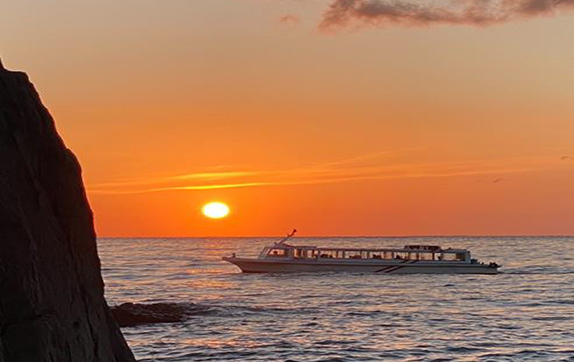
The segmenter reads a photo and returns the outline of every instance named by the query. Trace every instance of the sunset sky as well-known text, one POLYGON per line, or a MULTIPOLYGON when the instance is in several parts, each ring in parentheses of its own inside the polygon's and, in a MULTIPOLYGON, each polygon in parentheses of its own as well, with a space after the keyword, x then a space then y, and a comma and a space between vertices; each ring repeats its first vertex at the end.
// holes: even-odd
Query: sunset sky
POLYGON ((447 235, 574 234, 574 1, 566 0, 557 8, 545 8, 543 0, 519 0, 483 9, 477 1, 438 1, 431 7, 428 3, 345 0, 102 0, 92 2, 7 0, 0 14, 0 55, 6 68, 27 71, 56 120, 59 132, 83 164, 85 182, 100 236, 242 236, 283 234, 295 227, 304 235, 447 235), (209 219, 201 214, 202 205, 211 201, 226 202, 232 210, 227 218, 209 219))

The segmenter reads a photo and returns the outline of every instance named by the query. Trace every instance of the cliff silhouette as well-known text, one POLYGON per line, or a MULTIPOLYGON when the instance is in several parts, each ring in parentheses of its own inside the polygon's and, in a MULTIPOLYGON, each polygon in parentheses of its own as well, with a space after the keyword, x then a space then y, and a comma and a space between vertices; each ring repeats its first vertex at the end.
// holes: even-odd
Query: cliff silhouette
POLYGON ((25 73, 5 70, 0 60, 0 362, 65 362, 69 361, 88 362, 122 362, 135 360, 112 316, 104 297, 104 285, 101 275, 92 213, 84 190, 79 162, 57 133, 53 119, 25 73))

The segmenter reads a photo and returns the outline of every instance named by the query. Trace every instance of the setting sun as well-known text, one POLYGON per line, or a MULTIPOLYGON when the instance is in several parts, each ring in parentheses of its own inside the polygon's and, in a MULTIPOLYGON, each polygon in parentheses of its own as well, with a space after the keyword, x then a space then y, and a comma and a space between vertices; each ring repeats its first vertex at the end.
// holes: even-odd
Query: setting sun
POLYGON ((225 203, 219 202, 212 202, 205 204, 202 209, 203 214, 208 217, 214 219, 218 219, 226 217, 229 213, 229 207, 225 203))

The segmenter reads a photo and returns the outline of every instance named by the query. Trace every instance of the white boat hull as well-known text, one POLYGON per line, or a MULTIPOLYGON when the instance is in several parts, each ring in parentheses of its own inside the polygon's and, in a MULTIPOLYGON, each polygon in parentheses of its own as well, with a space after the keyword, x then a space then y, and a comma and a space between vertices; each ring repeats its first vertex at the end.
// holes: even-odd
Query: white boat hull
POLYGON ((459 262, 411 260, 361 260, 360 262, 353 260, 334 260, 330 259, 324 260, 319 259, 285 260, 252 259, 247 258, 225 257, 222 259, 233 264, 240 268, 243 273, 294 273, 317 272, 346 272, 392 274, 498 274, 498 268, 487 265, 459 262))

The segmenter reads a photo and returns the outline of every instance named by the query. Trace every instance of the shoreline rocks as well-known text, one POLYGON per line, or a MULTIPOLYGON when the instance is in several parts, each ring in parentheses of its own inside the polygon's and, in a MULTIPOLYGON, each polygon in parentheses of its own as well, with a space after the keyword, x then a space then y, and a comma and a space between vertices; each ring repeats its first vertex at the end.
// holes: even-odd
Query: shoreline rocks
POLYGON ((132 303, 124 303, 111 308, 112 314, 114 318, 120 327, 130 327, 144 324, 167 323, 172 323, 181 322, 187 319, 188 313, 188 307, 182 304, 170 303, 136 304, 132 303))

